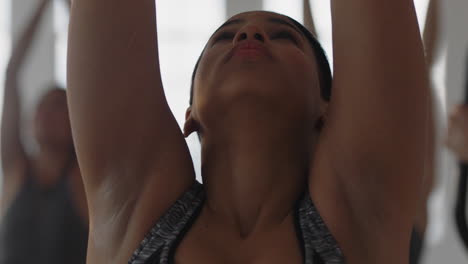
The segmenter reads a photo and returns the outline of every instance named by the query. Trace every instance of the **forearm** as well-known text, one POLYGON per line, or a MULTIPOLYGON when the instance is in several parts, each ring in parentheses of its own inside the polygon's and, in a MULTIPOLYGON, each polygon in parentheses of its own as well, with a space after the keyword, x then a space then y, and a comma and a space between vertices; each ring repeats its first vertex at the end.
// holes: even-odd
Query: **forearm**
POLYGON ((439 15, 439 0, 430 0, 427 14, 425 27, 424 31, 423 38, 426 54, 426 61, 429 69, 431 69, 439 54, 439 30, 440 26, 439 15))
MULTIPOLYGON (((405 153, 410 157, 419 156, 414 152, 422 152, 420 147, 424 145, 427 125, 430 95, 423 48, 413 3, 413 0, 355 0, 351 1, 337 0, 332 0, 333 37, 334 53, 334 96, 336 107, 336 112, 347 116, 353 121, 348 121, 356 134, 356 138, 361 138, 370 149, 368 153, 380 150, 401 151, 401 143, 411 151, 405 153), (377 144, 368 144, 370 140, 377 144), (392 142, 387 139, 392 138, 392 142)), ((362 147, 361 142, 357 141, 357 147, 362 147)))
MULTIPOLYGON (((434 187, 436 175, 436 145, 437 141, 436 136, 437 123, 436 122, 439 110, 439 102, 436 89, 432 83, 431 88, 431 99, 432 105, 429 123, 430 129, 429 134, 427 158, 428 161, 427 165, 427 169, 423 186, 423 193, 422 198, 421 211, 426 210, 429 197, 434 187)), ((423 38, 423 42, 425 47, 427 68, 430 74, 439 54, 439 30, 440 26, 439 23, 439 0, 430 0, 426 19, 426 23, 423 38)))
MULTIPOLYGON (((426 84, 426 75, 424 71, 424 57, 420 35, 413 3, 413 0, 384 0, 380 1, 370 0, 354 0, 350 1, 340 0, 332 0, 332 12, 334 56, 337 67, 334 73, 341 74, 348 72, 362 73, 363 78, 358 81, 379 81, 385 82, 392 78, 384 76, 388 73, 394 73, 398 79, 413 80, 426 84), (369 72, 375 72, 378 76, 368 78, 369 72), (351 64, 359 64, 361 67, 349 67, 351 64)), ((337 76, 339 80, 342 76, 337 76)))
POLYGON ((21 34, 18 39, 13 46, 12 55, 8 64, 6 78, 16 78, 19 70, 22 65, 29 50, 38 31, 40 24, 41 19, 43 16, 48 4, 51 0, 41 0, 36 10, 33 14, 30 20, 24 30, 21 34))
POLYGON ((303 0, 304 19, 304 26, 315 36, 317 36, 317 34, 314 21, 311 7, 310 0, 303 0))
MULTIPOLYGON (((431 106, 426 63, 413 0, 332 0, 334 67, 333 94, 330 107, 328 122, 330 134, 337 135, 330 144, 333 153, 337 153, 336 163, 341 173, 338 177, 349 185, 345 187, 351 199, 358 200, 354 209, 358 224, 367 223, 361 229, 369 232, 361 235, 367 241, 369 262, 362 261, 361 263, 404 263, 402 241, 409 238, 409 231, 414 223, 415 213, 419 208, 425 171, 427 167, 430 135, 431 106), (382 222, 379 216, 398 214, 398 219, 386 219, 382 222), (378 237, 374 230, 383 230, 378 237), (385 241, 381 236, 388 236, 385 241)), ((347 254, 357 263, 359 256, 353 254, 353 250, 348 250, 347 254)))
POLYGON ((1 122, 1 138, 0 138, 2 166, 5 176, 8 176, 6 172, 11 168, 15 167, 19 158, 24 156, 23 146, 21 142, 20 124, 21 122, 21 109, 17 86, 17 81, 14 79, 10 79, 5 83, 3 108, 1 122))
POLYGON ((13 166, 19 158, 24 158, 24 152, 20 137, 21 109, 18 87, 19 81, 19 73, 28 52, 33 43, 34 38, 37 34, 41 19, 50 0, 42 0, 33 14, 30 20, 16 43, 14 43, 11 57, 7 67, 4 91, 4 97, 1 126, 1 153, 4 169, 8 169, 9 166, 13 166))

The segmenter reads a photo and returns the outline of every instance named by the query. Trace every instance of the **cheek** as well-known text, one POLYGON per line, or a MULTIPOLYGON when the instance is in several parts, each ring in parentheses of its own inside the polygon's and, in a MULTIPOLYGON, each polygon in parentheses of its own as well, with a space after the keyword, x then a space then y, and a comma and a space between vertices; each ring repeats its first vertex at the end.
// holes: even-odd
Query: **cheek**
POLYGON ((288 49, 281 53, 282 63, 289 71, 293 70, 295 72, 299 75, 304 75, 308 74, 309 75, 316 70, 315 63, 312 58, 305 54, 301 51, 296 49, 288 49))
POLYGON ((283 67, 284 71, 288 76, 288 80, 292 85, 294 87, 299 87, 297 88, 303 92, 310 93, 314 95, 319 95, 319 79, 318 70, 315 62, 308 58, 304 58, 304 54, 292 53, 284 62, 283 67))
POLYGON ((203 103, 203 100, 210 96, 213 92, 213 86, 217 86, 216 85, 217 74, 220 72, 216 69, 219 69, 220 58, 215 56, 211 51, 210 53, 204 54, 200 61, 195 77, 194 82, 194 87, 193 94, 194 102, 203 103))
POLYGON ((290 102, 295 105, 291 106, 299 112, 308 113, 312 116, 315 116, 318 106, 321 102, 320 83, 316 63, 302 54, 294 54, 294 53, 289 56, 284 63, 284 73, 288 76, 286 81, 290 84, 287 90, 287 96, 284 98, 289 98, 290 102))

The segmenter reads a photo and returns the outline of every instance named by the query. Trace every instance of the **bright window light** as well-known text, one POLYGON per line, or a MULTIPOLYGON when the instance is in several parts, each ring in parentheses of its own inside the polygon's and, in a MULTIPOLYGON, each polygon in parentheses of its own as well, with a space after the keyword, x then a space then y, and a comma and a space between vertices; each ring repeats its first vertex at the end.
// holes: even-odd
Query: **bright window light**
MULTIPOLYGON (((165 94, 172 111, 182 129, 185 119, 185 114, 186 110, 189 105, 189 100, 192 72, 198 58, 211 35, 225 20, 226 8, 224 1, 214 0, 200 0, 196 1, 190 0, 159 0, 157 17, 158 21, 158 31, 159 45, 160 65, 165 94)), ((192 135, 187 141, 192 155, 198 180, 201 181, 200 172, 200 146, 196 135, 192 135)))
POLYGON ((264 10, 269 11, 271 11, 283 14, 289 16, 293 18, 301 23, 303 22, 303 1, 301 0, 290 0, 286 2, 283 0, 263 0, 263 6, 264 10))
POLYGON ((11 11, 10 0, 0 0, 0 114, 1 114, 3 102, 3 93, 5 72, 10 53, 10 45, 11 47, 10 38, 10 15, 11 11))
MULTIPOLYGON (((3 107, 3 97, 5 70, 7 62, 9 58, 10 52, 10 15, 11 11, 10 0, 0 0, 0 117, 3 107)), ((0 181, 0 191, 2 186, 3 181, 1 180, 0 181)), ((0 180, 2 175, 2 173, 0 169, 0 180)))

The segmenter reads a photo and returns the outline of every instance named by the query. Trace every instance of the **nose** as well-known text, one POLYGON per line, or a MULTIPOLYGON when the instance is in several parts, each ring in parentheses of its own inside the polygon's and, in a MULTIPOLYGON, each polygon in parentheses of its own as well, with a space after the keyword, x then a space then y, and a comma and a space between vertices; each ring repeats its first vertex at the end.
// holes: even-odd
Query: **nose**
POLYGON ((246 25, 240 30, 239 30, 234 39, 235 44, 242 41, 249 40, 255 40, 264 43, 265 41, 265 36, 266 36, 265 32, 258 27, 254 25, 246 25))

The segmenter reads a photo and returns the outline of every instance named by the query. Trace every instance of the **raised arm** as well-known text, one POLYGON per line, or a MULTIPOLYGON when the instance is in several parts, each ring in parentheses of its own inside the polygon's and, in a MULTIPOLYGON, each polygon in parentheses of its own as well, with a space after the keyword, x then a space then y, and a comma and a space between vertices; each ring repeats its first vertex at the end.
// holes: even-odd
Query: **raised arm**
POLYGON ((69 39, 68 68, 68 95, 72 127, 76 149, 90 208, 90 234, 88 263, 125 263, 155 222, 163 213, 194 181, 193 165, 183 136, 167 104, 163 90, 159 67, 155 7, 155 0, 74 0, 72 4, 69 39))
POLYGON ((20 35, 13 47, 12 55, 7 67, 4 91, 4 97, 1 130, 1 154, 4 179, 7 186, 9 180, 15 180, 10 178, 23 174, 17 172, 26 166, 26 155, 21 140, 21 107, 19 95, 19 75, 29 50, 40 25, 40 21, 50 0, 42 0, 38 2, 38 6, 31 19, 24 30, 20 35))
POLYGON ((426 20, 425 27, 423 35, 423 39, 426 53, 426 59, 429 69, 432 68, 435 62, 438 58, 440 54, 439 35, 440 25, 439 4, 439 0, 430 0, 429 3, 426 20))
POLYGON ((72 0, 64 0, 69 8, 71 8, 72 0))
MULTIPOLYGON (((436 121, 441 110, 439 100, 436 89, 432 83, 431 87, 432 97, 432 113, 430 116, 429 123, 433 128, 428 131, 429 135, 428 146, 427 156, 428 154, 427 171, 424 181, 422 196, 421 210, 417 218, 416 227, 420 229, 420 232, 424 233, 427 222, 427 205, 429 197, 433 189, 436 176, 436 136, 436 128, 437 126, 436 121)), ((429 73, 432 73, 434 65, 440 56, 440 46, 439 30, 440 26, 439 15, 439 0, 430 0, 427 14, 425 27, 423 35, 423 40, 426 56, 426 62, 429 73)))
POLYGON ((317 34, 311 8, 310 0, 303 0, 304 22, 305 27, 315 36, 317 36, 317 34))
POLYGON ((312 181, 321 183, 311 185, 312 193, 321 205, 325 218, 341 245, 349 263, 408 263, 409 238, 421 195, 421 184, 425 175, 430 111, 430 92, 424 55, 413 0, 332 0, 333 43, 334 53, 334 71, 333 94, 319 152, 322 158, 312 181), (343 203, 336 207, 336 200, 343 203), (343 217, 349 220, 342 221, 343 217))

